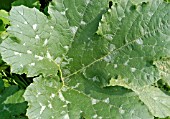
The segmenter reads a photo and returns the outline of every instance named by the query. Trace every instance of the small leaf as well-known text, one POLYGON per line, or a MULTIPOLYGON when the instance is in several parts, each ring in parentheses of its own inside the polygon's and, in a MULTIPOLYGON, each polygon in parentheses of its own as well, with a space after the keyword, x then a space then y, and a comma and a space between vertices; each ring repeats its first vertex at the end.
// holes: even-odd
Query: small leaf
POLYGON ((3 103, 6 104, 13 104, 26 102, 25 101, 23 97, 23 95, 25 91, 24 90, 20 90, 18 91, 12 95, 8 97, 7 98, 3 103))
POLYGON ((12 5, 13 6, 18 6, 23 5, 31 8, 36 7, 38 9, 40 9, 40 2, 37 0, 17 0, 13 2, 12 5))
POLYGON ((4 10, 0 10, 0 18, 3 22, 5 24, 9 24, 9 20, 8 16, 10 16, 7 14, 9 13, 4 10))

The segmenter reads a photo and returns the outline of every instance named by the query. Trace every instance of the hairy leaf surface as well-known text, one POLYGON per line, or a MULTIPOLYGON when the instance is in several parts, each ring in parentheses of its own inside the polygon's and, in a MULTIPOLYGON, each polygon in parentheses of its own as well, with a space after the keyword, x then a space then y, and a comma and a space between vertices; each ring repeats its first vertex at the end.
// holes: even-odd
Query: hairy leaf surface
POLYGON ((111 79, 110 82, 109 86, 122 86, 128 89, 130 89, 134 91, 144 103, 145 104, 147 105, 150 111, 153 115, 157 117, 161 117, 163 118, 169 116, 170 110, 170 103, 169 99, 170 101, 170 96, 169 96, 165 94, 160 89, 153 86, 147 86, 140 88, 141 87, 137 87, 132 84, 128 84, 125 82, 120 78, 118 79, 111 79))
POLYGON ((10 18, 11 26, 7 29, 11 36, 2 42, 0 50, 4 61, 11 65, 12 72, 21 74, 25 73, 29 76, 36 76, 41 74, 42 76, 35 78, 33 83, 27 89, 24 96, 29 105, 27 112, 28 118, 41 118, 78 119, 81 117, 89 118, 128 119, 152 119, 155 117, 163 117, 170 116, 169 96, 158 89, 151 86, 161 78, 159 65, 155 65, 155 61, 159 61, 163 57, 170 57, 170 4, 160 0, 112 0, 113 5, 109 9, 108 0, 53 0, 48 9, 49 15, 48 17, 36 9, 31 9, 23 6, 13 7, 10 13, 10 18), (110 80, 115 80, 120 78, 129 86, 128 90, 125 84, 117 86, 113 85, 108 86, 110 80), (162 110, 158 110, 161 106, 162 110))
POLYGON ((120 118, 127 119, 153 119, 153 117, 150 113, 147 108, 140 100, 137 95, 133 92, 120 87, 108 88, 102 88, 97 85, 91 80, 84 80, 83 75, 77 75, 73 77, 72 76, 72 80, 69 84, 69 86, 64 86, 57 82, 58 80, 54 78, 46 78, 44 79, 41 77, 34 79, 34 83, 29 86, 24 96, 29 102, 29 107, 27 113, 30 119, 34 119, 38 117, 40 118, 44 118, 74 119, 79 119, 83 117, 87 119, 94 118, 103 119, 101 118, 108 119, 122 119, 120 118))

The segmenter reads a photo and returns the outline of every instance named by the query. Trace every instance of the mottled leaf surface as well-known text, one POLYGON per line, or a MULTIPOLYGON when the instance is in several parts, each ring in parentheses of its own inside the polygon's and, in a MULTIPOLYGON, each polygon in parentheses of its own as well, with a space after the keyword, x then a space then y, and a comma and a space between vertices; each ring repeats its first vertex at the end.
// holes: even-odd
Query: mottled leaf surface
POLYGON ((111 79, 110 82, 109 86, 121 86, 126 88, 129 89, 133 90, 139 97, 144 104, 146 104, 150 111, 154 116, 163 118, 169 116, 170 114, 170 96, 167 95, 158 88, 153 86, 145 86, 141 88, 139 87, 137 87, 132 84, 127 84, 127 83, 123 81, 124 80, 120 78, 118 79, 111 79))
POLYGON ((160 72, 159 72, 163 80, 170 86, 170 58, 163 58, 162 60, 156 61, 153 63, 159 68, 160 72))
POLYGON ((105 119, 152 119, 155 117, 163 117, 170 116, 169 96, 165 94, 157 88, 150 87, 161 78, 160 69, 154 62, 159 61, 163 57, 170 57, 170 4, 159 0, 112 0, 113 5, 109 8, 109 1, 105 0, 74 0, 53 0, 48 9, 49 16, 48 17, 34 8, 32 9, 22 6, 12 8, 10 15, 11 26, 7 29, 11 36, 2 43, 0 50, 4 61, 11 65, 12 72, 21 74, 25 73, 29 76, 35 76, 42 74, 39 78, 35 78, 33 83, 27 88, 24 96, 29 106, 27 112, 27 116, 32 119, 41 118, 77 119, 84 117, 88 119, 92 118, 105 119), (121 85, 117 86, 113 85, 108 86, 111 79, 118 80, 120 76, 123 81, 126 85, 121 85), (162 107, 161 112, 159 107, 162 107))
POLYGON ((144 104, 140 100, 138 96, 133 92, 120 87, 108 88, 102 88, 94 83, 92 80, 85 80, 82 74, 74 76, 68 85, 63 85, 58 82, 58 79, 52 78, 46 78, 44 79, 41 77, 34 79, 34 83, 29 86, 26 91, 24 95, 25 99, 29 101, 29 107, 27 113, 28 117, 32 119, 38 118, 65 119, 80 119, 81 116, 87 119, 93 118, 102 119, 153 119, 153 117, 144 104))
POLYGON ((31 9, 23 6, 18 6, 20 7, 13 7, 10 13, 10 18, 12 26, 8 28, 8 32, 14 35, 10 37, 2 43, 1 48, 1 53, 4 58, 5 61, 11 65, 12 65, 12 72, 17 73, 27 73, 29 77, 30 76, 34 76, 39 74, 42 73, 45 75, 56 75, 58 71, 59 67, 59 66, 56 62, 58 61, 57 57, 61 56, 65 51, 66 53, 66 49, 65 47, 70 44, 70 39, 72 36, 70 32, 69 33, 69 28, 65 17, 63 15, 62 24, 57 24, 57 23, 54 25, 50 24, 56 22, 51 19, 49 19, 42 13, 36 9, 35 8, 31 9), (61 31, 62 30, 66 31, 64 37, 63 34, 61 31), (60 30, 59 29, 58 25, 61 25, 60 30))

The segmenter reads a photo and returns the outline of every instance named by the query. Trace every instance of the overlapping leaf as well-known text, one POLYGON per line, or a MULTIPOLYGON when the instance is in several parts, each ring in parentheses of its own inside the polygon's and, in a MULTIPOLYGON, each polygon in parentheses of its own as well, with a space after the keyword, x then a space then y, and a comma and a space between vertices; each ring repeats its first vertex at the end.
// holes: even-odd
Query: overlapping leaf
MULTIPOLYGON (((6 26, 9 25, 8 12, 7 12, 4 10, 0 10, 0 38, 1 38, 3 34, 6 30, 6 26)), ((1 42, 1 41, 0 40, 0 42, 1 42)))
POLYGON ((170 108, 168 101, 169 97, 158 89, 150 87, 154 83, 160 79, 159 68, 155 66, 154 61, 158 61, 162 57, 170 57, 170 30, 169 26, 170 12, 170 4, 162 1, 164 0, 125 0, 113 1, 112 9, 108 9, 108 1, 102 0, 97 2, 94 0, 54 0, 49 7, 49 11, 50 17, 46 17, 36 9, 30 9, 23 6, 15 7, 11 10, 11 14, 10 18, 12 25, 7 31, 13 36, 4 41, 1 45, 1 51, 3 59, 12 66, 12 72, 19 73, 26 73, 30 76, 35 76, 41 73, 44 78, 40 77, 35 79, 33 84, 28 87, 24 96, 29 104, 27 114, 29 118, 54 118, 79 119, 81 116, 87 118, 114 118, 137 119, 135 118, 151 119, 155 116, 160 117, 170 116, 169 110, 170 108), (131 90, 123 89, 119 87, 106 87, 111 79, 116 79, 121 76, 124 82, 132 85, 131 90), (136 87, 140 89, 140 94, 136 91, 136 87), (159 111, 159 106, 163 108, 163 112, 159 111), (151 96, 160 98, 153 100, 151 96), (164 100, 160 96, 166 97, 164 100), (46 75, 53 76, 50 78, 46 75), (149 101, 144 97, 147 96, 149 101), (154 100, 157 105, 153 104, 154 100), (59 80, 63 81, 60 84, 59 80), (143 89, 148 86, 146 90, 143 89), (161 99, 164 103, 160 102, 161 99))
POLYGON ((161 117, 163 118, 169 116, 170 108, 169 109, 170 105, 170 96, 167 95, 158 88, 157 87, 149 86, 142 87, 142 88, 134 86, 133 84, 127 84, 127 83, 122 80, 124 79, 119 78, 117 79, 111 79, 110 82, 109 86, 122 86, 128 89, 130 89, 134 91, 144 103, 145 104, 146 104, 153 115, 157 117, 161 117))
POLYGON ((80 119, 82 116, 86 119, 94 118, 101 119, 138 119, 153 119, 153 117, 144 104, 143 104, 135 93, 120 87, 108 88, 103 89, 95 84, 92 80, 84 80, 83 74, 77 75, 72 77, 72 79, 69 84, 70 87, 66 86, 62 86, 58 81, 58 79, 52 78, 41 78, 41 77, 34 79, 34 83, 29 86, 24 96, 29 102, 29 107, 27 113, 30 119, 34 119, 38 117, 43 119, 47 118, 56 119, 56 118, 61 119, 80 119))
MULTIPOLYGON (((20 117, 20 116, 23 117, 23 119, 27 119, 26 118, 25 116, 21 116, 21 115, 25 114, 26 109, 27 107, 27 103, 24 101, 20 102, 22 103, 15 101, 14 101, 17 94, 15 94, 18 90, 19 90, 17 86, 14 86, 4 87, 4 84, 2 79, 0 79, 0 115, 1 119, 5 119, 12 118, 12 119, 16 118, 16 119, 20 117), (14 97, 9 99, 12 99, 7 103, 6 104, 3 102, 7 101, 5 100, 14 94, 15 95, 15 97, 13 96, 14 97)), ((19 101, 22 97, 18 97, 19 101)))

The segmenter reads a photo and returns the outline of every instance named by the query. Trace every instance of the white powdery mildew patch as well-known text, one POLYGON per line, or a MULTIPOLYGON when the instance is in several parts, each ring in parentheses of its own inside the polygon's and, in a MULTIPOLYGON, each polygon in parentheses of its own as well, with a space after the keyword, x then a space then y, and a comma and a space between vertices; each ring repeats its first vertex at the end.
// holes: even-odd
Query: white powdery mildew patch
POLYGON ((130 112, 132 116, 135 112, 135 110, 132 110, 130 112))
POLYGON ((39 60, 43 60, 44 58, 44 57, 36 55, 35 54, 35 58, 37 58, 39 60))
POLYGON ((17 26, 18 27, 19 27, 18 23, 17 26))
POLYGON ((87 0, 85 1, 87 5, 88 4, 90 3, 90 0, 87 0))
POLYGON ((153 14, 155 13, 151 12, 146 13, 151 17, 152 15, 153 17, 153 14))
POLYGON ((64 102, 65 100, 64 96, 62 94, 60 90, 58 94, 60 95, 58 95, 60 99, 60 100, 64 102))
POLYGON ((80 84, 80 83, 75 84, 77 85, 70 87, 72 88, 75 89, 73 88, 78 88, 80 84))
POLYGON ((14 55, 18 56, 16 55, 20 56, 22 55, 22 54, 18 52, 14 52, 14 55))
POLYGON ((154 100, 158 100, 158 97, 153 97, 154 100))
POLYGON ((50 26, 51 29, 54 29, 54 26, 50 26))
POLYGON ((23 64, 20 64, 20 67, 23 68, 23 64))
POLYGON ((46 57, 51 60, 53 59, 48 50, 47 49, 46 57))
POLYGON ((39 95, 43 94, 39 92, 38 92, 36 96, 37 97, 39 97, 39 95))
POLYGON ((119 66, 116 64, 114 64, 114 68, 117 68, 119 66))
POLYGON ((104 60, 107 62, 110 62, 111 60, 111 56, 109 55, 105 57, 104 56, 104 60))
POLYGON ((92 79, 93 83, 94 82, 96 81, 99 82, 101 81, 97 78, 99 77, 94 76, 92 79))
POLYGON ((108 9, 108 12, 111 13, 111 9, 108 9))
POLYGON ((106 21, 106 17, 104 16, 103 15, 101 21, 104 22, 106 21))
POLYGON ((62 115, 66 114, 66 111, 63 110, 60 114, 62 115))
POLYGON ((124 112, 126 111, 122 109, 122 107, 119 108, 119 113, 122 114, 126 113, 124 112))
POLYGON ((36 34, 35 39, 40 39, 39 35, 37 35, 36 34))
POLYGON ((63 118, 64 119, 70 119, 68 113, 64 115, 63 118))
POLYGON ((128 59, 124 64, 126 67, 128 65, 129 61, 128 59))
POLYGON ((67 52, 69 50, 69 46, 64 46, 64 50, 65 48, 67 52))
POLYGON ((92 103, 92 105, 96 104, 100 101, 96 99, 95 99, 91 99, 92 103))
POLYGON ((76 26, 72 26, 74 27, 70 27, 71 32, 74 34, 77 32, 78 27, 76 26))
POLYGON ((23 12, 24 11, 18 10, 19 14, 24 15, 23 12))
POLYGON ((55 95, 53 92, 50 96, 51 100, 52 99, 56 96, 55 95))
POLYGON ((42 114, 46 107, 47 106, 44 106, 40 103, 39 103, 41 107, 40 114, 42 114))
POLYGON ((107 39, 110 41, 113 39, 113 35, 111 34, 106 34, 105 37, 107 39))
POLYGON ((50 101, 47 102, 49 103, 48 106, 51 110, 53 107, 50 101))
POLYGON ((131 71, 134 72, 136 71, 136 68, 131 68, 131 71))
POLYGON ((96 114, 91 118, 97 118, 99 116, 96 114))
POLYGON ((24 24, 28 24, 28 22, 26 21, 24 21, 24 24))
POLYGON ((62 15, 66 15, 66 11, 63 11, 59 13, 62 15))
POLYGON ((140 38, 136 40, 136 43, 140 45, 144 44, 143 43, 143 40, 140 38))
POLYGON ((110 101, 109 97, 108 99, 107 97, 105 100, 102 101, 108 104, 110 101))
POLYGON ((63 105, 63 107, 67 107, 67 105, 63 105))
POLYGON ((59 64, 61 63, 62 59, 61 57, 57 57, 55 60, 56 63, 59 64))
POLYGON ((29 54, 32 54, 32 51, 31 50, 27 50, 28 55, 29 54))
POLYGON ((114 51, 116 48, 117 47, 113 44, 110 44, 109 48, 110 52, 114 51))
POLYGON ((31 64, 28 65, 30 66, 35 66, 35 63, 31 63, 31 64))
POLYGON ((37 28, 37 24, 35 24, 32 26, 33 30, 36 30, 37 28))
POLYGON ((44 44, 43 42, 43 46, 46 46, 48 43, 48 39, 45 39, 44 44))
POLYGON ((85 25, 88 24, 84 21, 81 21, 80 23, 81 25, 85 25))

